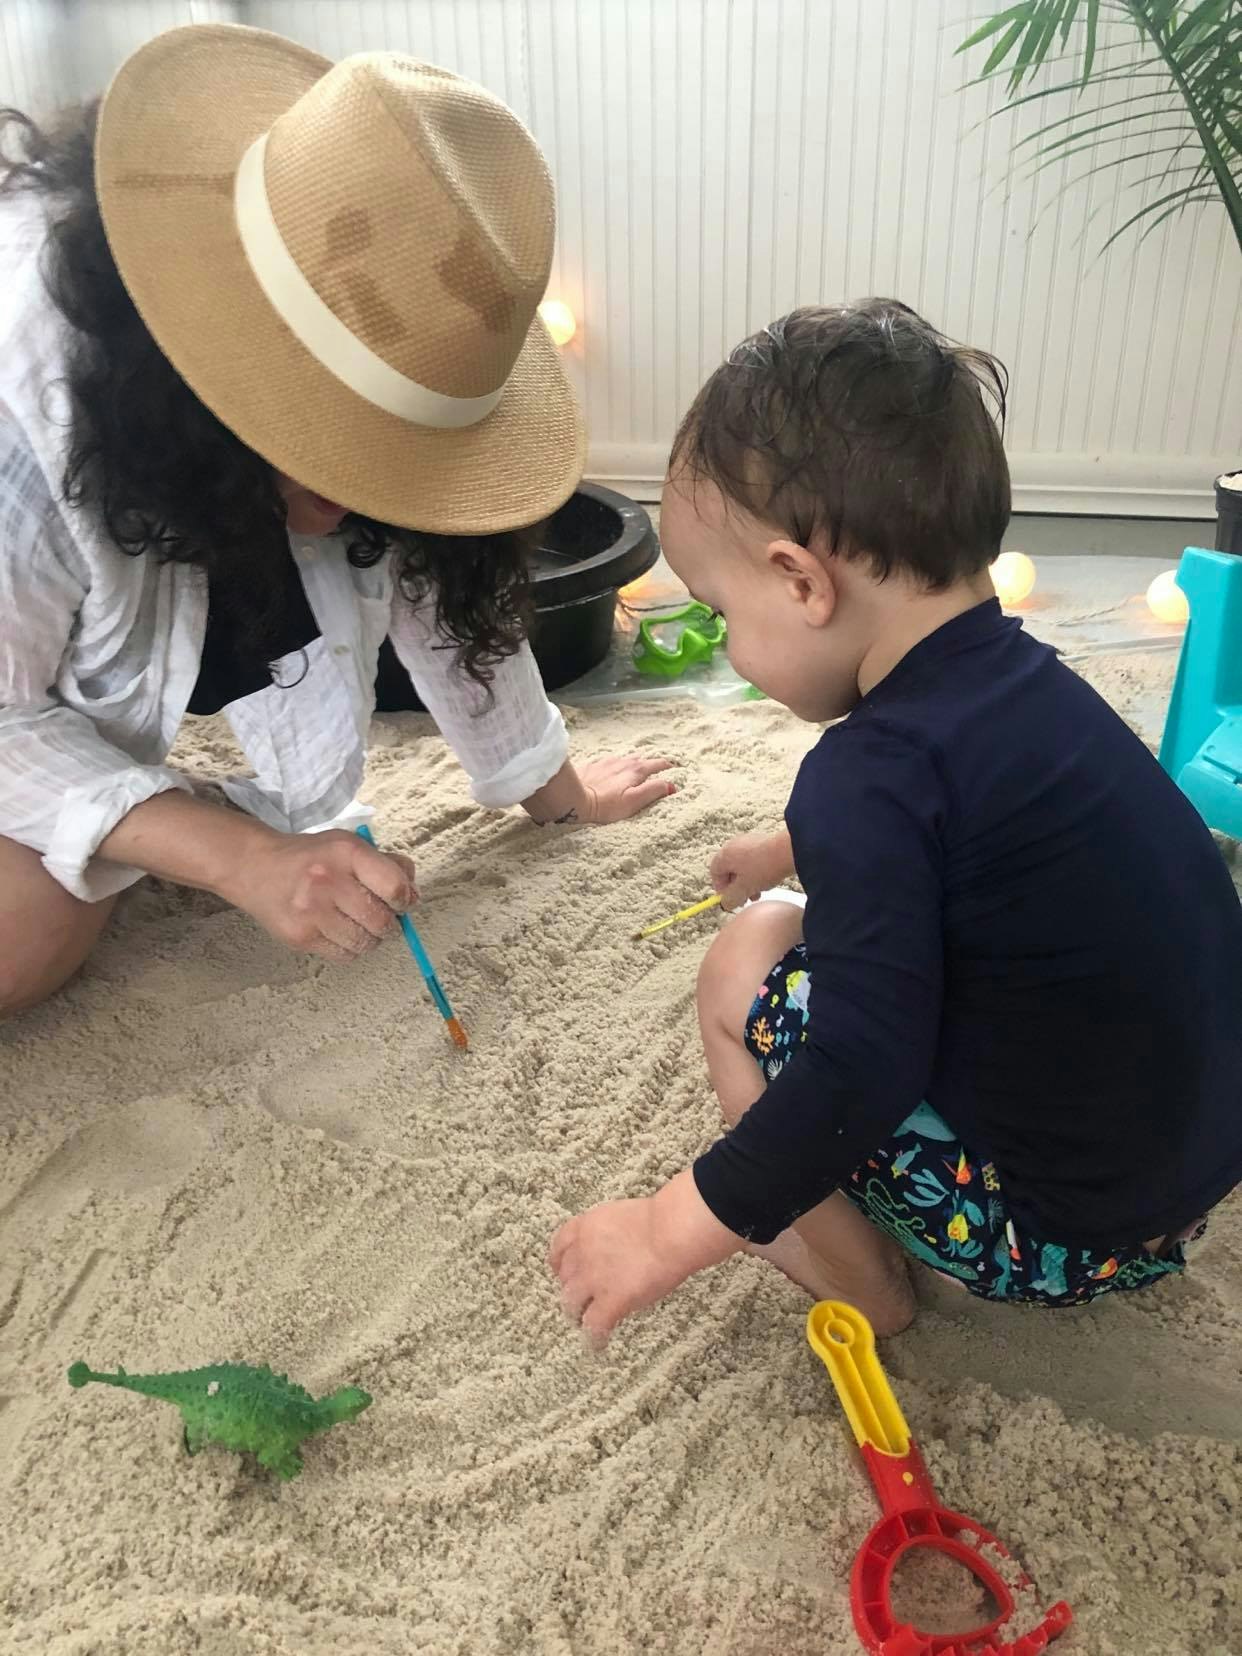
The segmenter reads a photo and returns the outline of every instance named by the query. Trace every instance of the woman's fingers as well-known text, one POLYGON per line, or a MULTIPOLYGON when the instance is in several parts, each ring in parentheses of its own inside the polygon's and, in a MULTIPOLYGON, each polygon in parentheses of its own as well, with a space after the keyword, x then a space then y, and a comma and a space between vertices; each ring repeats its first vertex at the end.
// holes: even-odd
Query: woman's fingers
POLYGON ((582 820, 597 824, 616 823, 677 791, 674 783, 659 778, 675 762, 663 755, 648 757, 630 754, 587 761, 578 768, 578 775, 588 799, 582 820))
POLYGON ((413 859, 404 853, 392 852, 389 856, 400 865, 405 873, 408 881, 411 901, 416 903, 419 899, 419 893, 417 887, 416 865, 413 859))
POLYGON ((672 767, 675 761, 665 757, 660 757, 649 759, 632 754, 619 762, 623 765, 627 765, 635 771, 639 780, 644 780, 672 767))
POLYGON ((371 891, 356 882, 341 882, 334 894, 336 911, 362 929, 372 941, 381 941, 396 924, 396 918, 392 909, 371 891))
POLYGON ((647 757, 635 754, 604 757, 591 763, 589 768, 593 774, 592 779, 596 783, 629 773, 638 781, 674 766, 674 761, 664 756, 647 757))
POLYGON ((306 952, 335 964, 349 964, 358 958, 357 954, 346 949, 331 941, 321 933, 315 943, 309 945, 306 952))
POLYGON ((675 790, 675 785, 663 779, 652 779, 634 783, 625 790, 625 801, 630 809, 630 814, 634 814, 661 799, 669 797, 675 790))
POLYGON ((407 858, 379 851, 353 836, 351 851, 351 871, 357 883, 372 893, 393 912, 405 912, 413 899, 412 865, 407 858))
POLYGON ((318 923, 321 936, 344 953, 345 957, 352 959, 376 947, 380 939, 338 907, 320 916, 318 923))

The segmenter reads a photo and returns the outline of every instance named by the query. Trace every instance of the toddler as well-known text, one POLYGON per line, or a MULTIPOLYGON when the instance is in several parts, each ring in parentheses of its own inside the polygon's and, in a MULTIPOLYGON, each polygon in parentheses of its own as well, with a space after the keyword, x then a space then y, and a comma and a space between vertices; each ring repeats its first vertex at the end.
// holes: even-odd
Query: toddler
POLYGON ((850 1300, 886 1335, 905 1327, 915 1308, 905 1261, 911 1256, 986 1298, 1061 1306, 1151 1284, 1184 1268, 1183 1244, 1242 1177, 1242 908, 1207 828, 1142 743, 1087 684, 1001 611, 987 574, 1009 520, 1010 479, 990 400, 1003 424, 1005 373, 985 354, 951 344, 903 304, 876 299, 853 306, 799 310, 744 342, 704 386, 676 437, 660 525, 667 559, 695 597, 724 614, 735 669, 807 721, 832 723, 801 765, 780 835, 733 840, 714 859, 713 881, 730 909, 796 873, 807 902, 755 901, 723 928, 702 966, 697 997, 706 1059, 730 1131, 652 1198, 601 1205, 562 1226, 551 1247, 566 1306, 595 1339, 702 1268, 744 1248, 770 1258, 816 1296, 850 1300))

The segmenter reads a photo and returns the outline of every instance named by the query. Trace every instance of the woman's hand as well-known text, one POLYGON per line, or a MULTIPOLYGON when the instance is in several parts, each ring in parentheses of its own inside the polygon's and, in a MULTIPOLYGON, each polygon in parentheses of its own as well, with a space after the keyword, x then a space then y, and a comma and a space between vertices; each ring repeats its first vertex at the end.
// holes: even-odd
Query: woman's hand
POLYGON ((621 1319, 660 1300, 695 1272, 725 1259, 742 1247, 740 1239, 715 1218, 699 1194, 689 1169, 672 1178, 654 1197, 603 1204, 566 1222, 553 1236, 549 1262, 560 1281, 563 1306, 572 1320, 582 1326, 594 1345, 603 1346, 621 1319))
POLYGON ((349 832, 334 830, 314 834, 294 835, 274 834, 256 847, 218 887, 220 896, 247 912, 272 935, 292 948, 338 961, 350 960, 372 949, 392 930, 397 916, 417 900, 413 861, 399 854, 382 853, 349 832))
POLYGON ((391 929, 397 915, 417 900, 413 863, 405 856, 380 852, 352 833, 337 829, 313 834, 283 834, 244 814, 174 790, 139 803, 117 825, 100 847, 100 856, 216 895, 255 918, 272 936, 294 948, 335 960, 349 960, 374 947, 391 929))
POLYGON ((576 768, 570 761, 542 788, 523 802, 523 807, 538 825, 581 823, 586 824, 608 824, 624 820, 676 791, 675 784, 659 776, 674 763, 665 757, 647 758, 632 755, 588 761, 576 768))
POLYGON ((734 911, 766 890, 780 884, 795 873, 790 835, 786 829, 774 835, 751 833, 738 836, 726 843, 711 861, 709 872, 713 888, 721 898, 721 906, 728 912, 734 911))
POLYGON ((673 762, 665 758, 648 759, 631 755, 623 757, 612 757, 586 762, 577 771, 588 800, 587 814, 582 820, 595 824, 613 823, 631 817, 652 804, 675 793, 675 784, 666 779, 656 780, 673 762))

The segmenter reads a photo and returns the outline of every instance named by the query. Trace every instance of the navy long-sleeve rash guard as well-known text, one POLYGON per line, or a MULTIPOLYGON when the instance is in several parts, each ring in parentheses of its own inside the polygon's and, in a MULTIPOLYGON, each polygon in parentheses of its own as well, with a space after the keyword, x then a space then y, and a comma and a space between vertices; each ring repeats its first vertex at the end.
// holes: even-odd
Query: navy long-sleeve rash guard
POLYGON ((1242 908, 1208 829, 1140 741, 1090 687, 990 601, 959 616, 917 645, 845 721, 829 729, 804 761, 786 812, 798 874, 808 897, 804 927, 811 981, 807 1041, 737 1126, 694 1164, 697 1186, 716 1217, 741 1236, 767 1242, 841 1183, 924 1099, 938 1110, 972 1153, 995 1164, 1013 1214, 1029 1235, 1060 1243, 1107 1247, 1159 1237, 1194 1220, 1242 1180, 1242 908))

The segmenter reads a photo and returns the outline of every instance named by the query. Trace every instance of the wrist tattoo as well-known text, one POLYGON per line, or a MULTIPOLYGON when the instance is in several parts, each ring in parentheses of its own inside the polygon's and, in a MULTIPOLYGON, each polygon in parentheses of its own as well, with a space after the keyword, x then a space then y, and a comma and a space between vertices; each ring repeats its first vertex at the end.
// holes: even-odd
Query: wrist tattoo
POLYGON ((536 822, 536 826, 562 825, 578 821, 576 808, 572 807, 562 815, 551 819, 541 819, 536 822))

